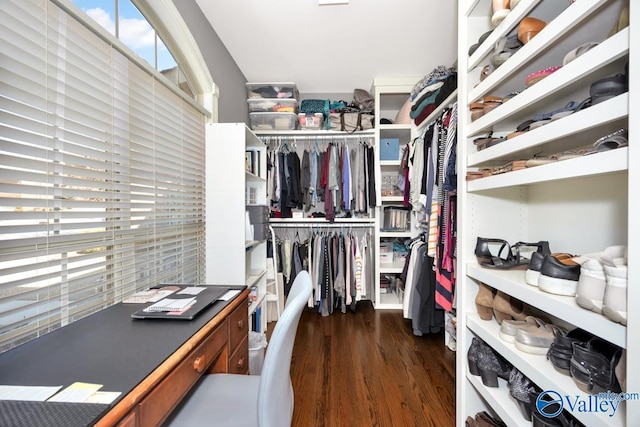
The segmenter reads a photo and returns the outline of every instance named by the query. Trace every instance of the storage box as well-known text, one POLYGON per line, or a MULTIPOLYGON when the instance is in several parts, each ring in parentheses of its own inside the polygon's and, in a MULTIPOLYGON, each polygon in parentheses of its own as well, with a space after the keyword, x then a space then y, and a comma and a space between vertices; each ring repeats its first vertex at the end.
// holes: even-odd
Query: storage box
POLYGON ((401 206, 388 206, 384 208, 384 212, 383 231, 408 231, 410 226, 409 219, 409 209, 401 206))
POLYGON ((249 112, 279 112, 298 113, 298 101, 294 99, 253 98, 247 100, 249 112))
POLYGON ((394 262, 394 253, 392 252, 381 252, 379 258, 381 264, 390 264, 394 262))
POLYGON ((296 99, 299 99, 299 93, 296 84, 291 82, 253 82, 251 83, 246 83, 247 93, 247 97, 251 99, 260 98, 296 99))
POLYGON ((309 129, 318 130, 323 129, 324 122, 324 118, 322 113, 318 113, 310 114, 299 113, 298 115, 299 129, 309 129))
POLYGON ((262 112, 257 112, 253 113, 250 113, 250 127, 254 130, 292 130, 296 129, 297 118, 296 114, 292 113, 262 112))
POLYGON ((400 160, 400 149, 399 138, 380 138, 380 160, 400 160))

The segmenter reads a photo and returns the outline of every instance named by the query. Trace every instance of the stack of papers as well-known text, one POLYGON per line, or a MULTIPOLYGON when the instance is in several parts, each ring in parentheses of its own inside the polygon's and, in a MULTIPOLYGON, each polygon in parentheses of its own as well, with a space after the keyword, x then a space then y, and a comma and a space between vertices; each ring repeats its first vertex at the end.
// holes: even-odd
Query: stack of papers
POLYGON ((186 310, 190 307, 196 302, 196 297, 190 298, 182 298, 178 299, 174 298, 166 298, 153 304, 145 309, 145 311, 152 312, 182 312, 186 310))

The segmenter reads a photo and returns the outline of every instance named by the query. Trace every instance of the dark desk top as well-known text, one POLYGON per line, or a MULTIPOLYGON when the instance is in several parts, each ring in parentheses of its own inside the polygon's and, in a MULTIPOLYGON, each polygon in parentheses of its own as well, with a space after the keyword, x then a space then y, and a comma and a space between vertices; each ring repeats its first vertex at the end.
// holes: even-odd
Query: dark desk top
MULTIPOLYGON (((89 383, 104 384, 100 391, 117 391, 123 393, 104 411, 117 403, 226 306, 233 302, 234 298, 228 301, 217 301, 191 321, 166 319, 132 319, 131 314, 147 304, 116 304, 8 351, 0 355, 0 384, 30 386, 68 386, 77 381, 89 383)), ((242 290, 243 286, 230 286, 228 288, 242 290)))

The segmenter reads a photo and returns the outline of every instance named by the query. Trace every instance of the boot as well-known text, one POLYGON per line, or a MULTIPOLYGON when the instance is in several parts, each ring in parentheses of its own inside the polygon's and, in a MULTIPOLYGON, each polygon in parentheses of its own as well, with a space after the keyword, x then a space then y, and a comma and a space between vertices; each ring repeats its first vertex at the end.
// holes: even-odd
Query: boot
POLYGON ((502 321, 507 319, 511 320, 513 319, 522 321, 528 316, 532 314, 528 306, 521 301, 502 292, 498 291, 493 299, 492 303, 493 313, 499 324, 502 324, 502 321))
POLYGON ((475 299, 476 308, 479 316, 482 320, 491 320, 493 311, 492 310, 492 302, 494 298, 495 290, 484 283, 480 282, 479 285, 479 289, 475 299))

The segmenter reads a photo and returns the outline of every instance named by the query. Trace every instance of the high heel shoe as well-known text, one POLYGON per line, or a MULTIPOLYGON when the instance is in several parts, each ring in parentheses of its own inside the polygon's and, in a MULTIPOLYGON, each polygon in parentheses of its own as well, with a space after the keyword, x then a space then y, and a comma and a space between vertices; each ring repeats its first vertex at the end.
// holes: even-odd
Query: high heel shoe
POLYGON ((480 351, 483 344, 479 339, 474 337, 472 340, 472 343, 468 350, 467 357, 469 371, 472 375, 476 376, 480 376, 480 372, 477 365, 478 359, 478 354, 480 351))
POLYGON ((475 299, 476 309, 479 316, 482 320, 491 320, 493 315, 492 304, 496 291, 492 288, 485 284, 480 282, 478 292, 475 299))
POLYGON ((509 362, 496 352, 489 346, 485 344, 480 349, 478 353, 478 360, 477 364, 483 384, 488 387, 498 387, 498 378, 508 380, 512 367, 509 362))
POLYGON ((510 390, 510 394, 516 401, 522 415, 526 420, 531 421, 533 407, 535 400, 531 401, 531 394, 536 391, 533 383, 517 369, 513 368, 511 371, 508 383, 508 386, 510 390))

